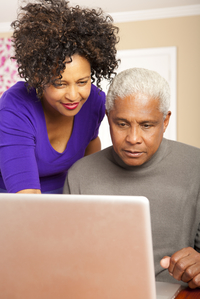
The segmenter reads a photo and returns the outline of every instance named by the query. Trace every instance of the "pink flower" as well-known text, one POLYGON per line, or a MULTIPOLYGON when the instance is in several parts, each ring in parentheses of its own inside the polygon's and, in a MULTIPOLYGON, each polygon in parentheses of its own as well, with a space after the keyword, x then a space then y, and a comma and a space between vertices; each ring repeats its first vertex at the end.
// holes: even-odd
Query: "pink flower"
POLYGON ((0 67, 4 65, 6 60, 6 57, 4 56, 2 56, 0 62, 0 67))

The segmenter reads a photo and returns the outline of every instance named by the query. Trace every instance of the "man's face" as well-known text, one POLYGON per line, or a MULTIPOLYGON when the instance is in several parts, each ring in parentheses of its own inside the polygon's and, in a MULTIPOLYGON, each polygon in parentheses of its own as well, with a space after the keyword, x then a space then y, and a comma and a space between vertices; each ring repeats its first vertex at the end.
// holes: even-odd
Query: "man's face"
POLYGON ((145 95, 138 95, 136 96, 129 96, 122 99, 119 98, 115 100, 114 109, 110 111, 108 118, 110 129, 111 137, 113 144, 113 148, 118 155, 124 162, 126 164, 130 166, 139 166, 151 159, 151 158, 158 149, 163 137, 163 135, 168 125, 171 112, 168 113, 164 120, 163 115, 159 110, 159 99, 151 98, 145 95))

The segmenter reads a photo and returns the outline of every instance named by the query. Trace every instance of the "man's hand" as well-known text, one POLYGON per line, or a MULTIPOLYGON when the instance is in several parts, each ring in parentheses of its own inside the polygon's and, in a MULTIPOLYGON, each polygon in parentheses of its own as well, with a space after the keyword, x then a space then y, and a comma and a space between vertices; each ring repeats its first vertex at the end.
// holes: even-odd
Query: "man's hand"
POLYGON ((186 248, 184 248, 179 251, 175 252, 171 257, 165 256, 160 262, 161 266, 164 268, 168 269, 169 273, 176 279, 180 281, 181 280, 184 282, 188 283, 188 286, 193 289, 199 287, 200 287, 200 255, 197 251, 190 247, 186 248))

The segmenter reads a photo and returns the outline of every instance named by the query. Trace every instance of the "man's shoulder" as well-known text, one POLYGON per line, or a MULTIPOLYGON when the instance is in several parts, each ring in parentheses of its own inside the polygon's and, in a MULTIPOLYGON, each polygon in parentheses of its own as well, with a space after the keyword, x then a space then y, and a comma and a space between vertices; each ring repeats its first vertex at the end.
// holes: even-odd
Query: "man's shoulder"
POLYGON ((169 150, 168 153, 170 152, 170 157, 174 160, 176 165, 178 164, 178 160, 181 164, 182 163, 185 165, 198 165, 199 168, 200 164, 200 148, 198 148, 194 146, 180 142, 171 140, 167 140, 167 145, 169 150))
POLYGON ((112 150, 112 146, 111 146, 95 153, 84 157, 79 160, 75 163, 73 165, 69 170, 68 172, 70 173, 78 171, 83 171, 83 172, 90 168, 98 167, 98 165, 101 165, 110 159, 111 154, 112 150))
POLYGON ((196 153, 198 156, 200 153, 200 148, 187 144, 177 141, 167 139, 167 142, 169 146, 172 150, 179 150, 181 154, 182 153, 186 153, 188 154, 189 152, 196 153))

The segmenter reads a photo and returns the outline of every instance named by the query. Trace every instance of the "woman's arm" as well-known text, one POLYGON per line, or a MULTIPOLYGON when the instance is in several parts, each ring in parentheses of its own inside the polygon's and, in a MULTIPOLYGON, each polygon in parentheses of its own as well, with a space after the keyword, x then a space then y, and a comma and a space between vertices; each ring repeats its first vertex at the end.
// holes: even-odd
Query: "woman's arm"
POLYGON ((40 189, 40 184, 38 172, 38 167, 35 152, 35 128, 33 124, 32 120, 29 114, 22 111, 20 111, 21 106, 16 108, 16 111, 12 111, 15 109, 2 109, 0 112, 0 168, 3 179, 6 189, 10 193, 16 193, 16 192, 29 189, 26 193, 31 191, 31 193, 36 192, 40 189))
POLYGON ((85 156, 92 154, 101 150, 101 142, 99 137, 97 137, 89 143, 85 151, 85 156))
POLYGON ((32 194, 41 194, 41 191, 38 189, 23 189, 25 190, 21 190, 15 193, 17 193, 32 194))

